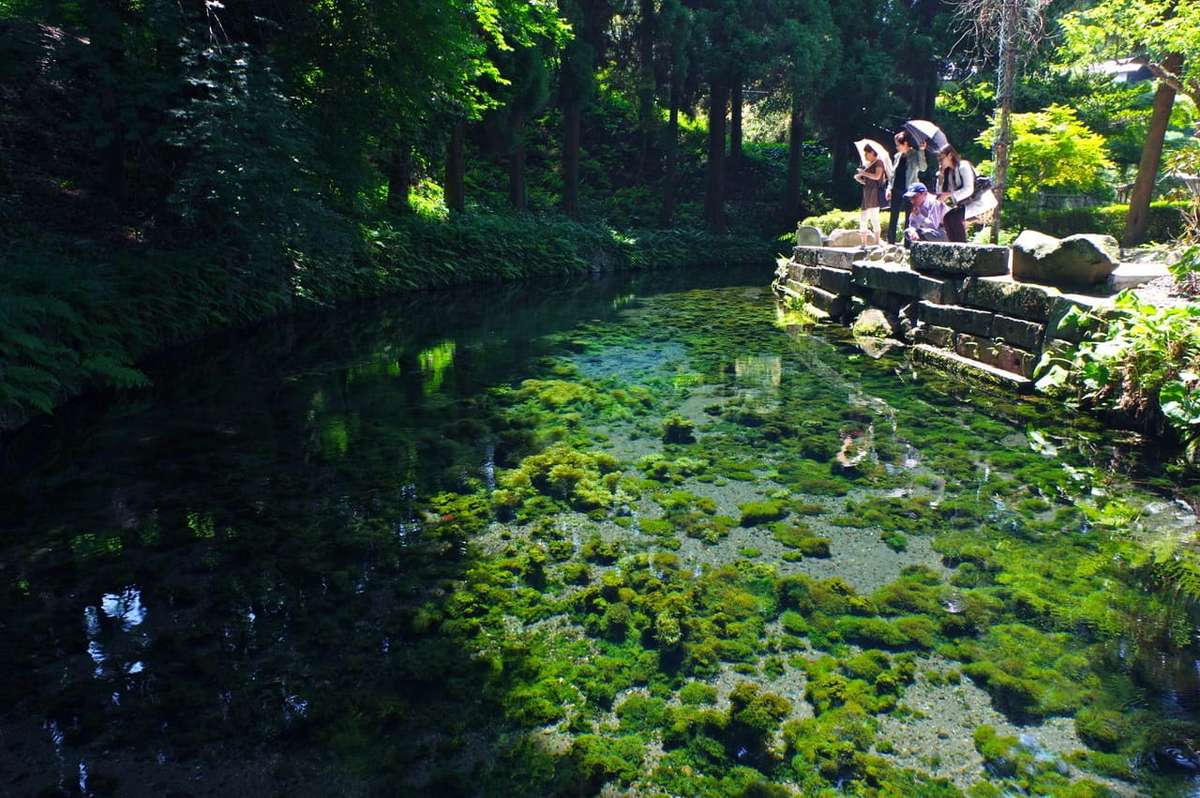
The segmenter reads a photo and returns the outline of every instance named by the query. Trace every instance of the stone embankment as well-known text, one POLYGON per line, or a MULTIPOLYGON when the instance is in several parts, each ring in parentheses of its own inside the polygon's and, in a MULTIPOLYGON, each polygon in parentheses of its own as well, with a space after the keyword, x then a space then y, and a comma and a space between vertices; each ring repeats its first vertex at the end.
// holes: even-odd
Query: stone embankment
MULTIPOLYGON (((910 345, 914 358, 1020 390, 1030 390, 1035 369, 1045 351, 1078 344, 1080 332, 1064 320, 1074 306, 1102 314, 1117 291, 1157 276, 1154 270, 1119 267, 1114 260, 1101 282, 1084 290, 1017 281, 1012 277, 1013 250, 1007 247, 969 244, 916 243, 909 252, 901 247, 836 248, 821 246, 796 246, 792 259, 780 262, 773 288, 782 296, 800 299, 819 316, 835 322, 886 332, 889 337, 910 345)), ((1097 278, 1093 267, 1089 279, 1097 278)))

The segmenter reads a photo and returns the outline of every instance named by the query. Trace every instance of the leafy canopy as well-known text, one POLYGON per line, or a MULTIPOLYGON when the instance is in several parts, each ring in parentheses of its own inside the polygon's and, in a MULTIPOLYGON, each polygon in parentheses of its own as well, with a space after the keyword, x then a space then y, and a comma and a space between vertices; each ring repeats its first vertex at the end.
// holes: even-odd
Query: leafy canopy
MULTIPOLYGON (((1108 158, 1105 139, 1088 128, 1079 120, 1074 109, 1053 104, 1041 111, 1029 113, 1013 114, 1011 120, 1013 135, 1008 179, 1010 198, 1019 203, 1027 203, 1041 191, 1050 190, 1072 193, 1089 193, 1102 190, 1105 186, 1104 173, 1113 170, 1113 164, 1108 158)), ((976 139, 981 145, 990 148, 998 134, 998 119, 993 118, 993 125, 976 139)), ((980 165, 982 171, 990 172, 990 161, 980 165)))

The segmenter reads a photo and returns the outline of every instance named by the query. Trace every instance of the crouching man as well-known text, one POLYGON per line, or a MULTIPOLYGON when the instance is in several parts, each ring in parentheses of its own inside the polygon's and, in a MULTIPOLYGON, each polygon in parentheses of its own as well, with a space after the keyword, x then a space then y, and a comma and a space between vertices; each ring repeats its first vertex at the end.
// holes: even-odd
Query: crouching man
POLYGON ((910 200, 912 209, 907 222, 905 246, 909 246, 916 241, 947 241, 948 237, 943 225, 943 220, 948 210, 947 206, 935 197, 930 195, 926 186, 921 182, 911 184, 903 196, 910 200))

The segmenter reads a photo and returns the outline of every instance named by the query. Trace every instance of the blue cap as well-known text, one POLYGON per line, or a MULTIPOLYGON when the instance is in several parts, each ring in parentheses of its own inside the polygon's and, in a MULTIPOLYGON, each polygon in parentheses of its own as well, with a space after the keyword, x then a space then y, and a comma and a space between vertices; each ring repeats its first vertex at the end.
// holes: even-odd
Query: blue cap
POLYGON ((928 190, 924 183, 917 182, 910 185, 904 196, 907 198, 911 198, 920 193, 927 193, 928 190))

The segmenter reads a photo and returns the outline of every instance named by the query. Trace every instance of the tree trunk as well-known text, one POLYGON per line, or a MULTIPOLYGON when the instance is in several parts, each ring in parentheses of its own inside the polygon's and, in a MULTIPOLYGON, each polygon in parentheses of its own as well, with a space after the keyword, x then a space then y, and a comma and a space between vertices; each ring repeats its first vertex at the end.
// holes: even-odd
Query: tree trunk
MULTIPOLYGON (((1133 189, 1131 193, 1122 244, 1126 246, 1133 246, 1143 241, 1149 221, 1149 209, 1160 165, 1164 141, 1177 91, 1165 81, 1160 79, 1153 101, 1152 113, 1133 189)), ((1179 72, 1181 58, 1172 54, 1163 65, 1172 72, 1179 72)))
POLYGON ((999 86, 999 130, 993 145, 994 181, 993 191, 998 202, 993 214, 991 229, 991 243, 998 243, 1005 197, 1011 134, 1011 117, 1015 77, 1017 48, 1015 39, 1018 28, 1015 17, 1017 10, 1014 6, 1014 0, 1005 0, 1001 29, 1001 48, 999 86))
POLYGON ((391 152, 387 167, 388 194, 387 205, 392 211, 400 213, 408 213, 411 209, 409 202, 412 179, 412 164, 411 149, 406 145, 396 145, 391 152))
POLYGON ((668 135, 666 145, 664 192, 660 218, 661 227, 669 227, 672 223, 676 200, 676 193, 678 146, 678 118, 682 79, 677 75, 678 70, 674 65, 672 69, 669 102, 668 135))
POLYGON ((465 212, 465 124, 461 119, 452 125, 450 138, 447 147, 447 154, 445 174, 445 186, 444 191, 446 205, 452 214, 465 212))
POLYGON ((573 218, 579 218, 578 191, 581 130, 582 104, 577 98, 567 102, 563 110, 564 142, 562 157, 562 168, 563 190, 562 202, 564 213, 573 218))
POLYGON ((704 208, 704 222, 710 230, 723 231, 725 223, 723 209, 724 190, 726 117, 728 102, 729 90, 723 78, 714 78, 710 86, 710 96, 708 113, 709 140, 708 145, 708 177, 704 208))
POLYGON ((512 127, 513 143, 509 161, 509 198, 511 207, 515 210, 522 212, 527 210, 528 206, 525 176, 526 153, 524 137, 524 114, 520 112, 514 112, 511 123, 512 127))
POLYGON ((849 144, 843 130, 835 127, 830 147, 831 151, 831 174, 830 197, 849 196, 846 191, 846 183, 848 179, 845 174, 848 157, 849 144))
POLYGON ((654 108, 655 79, 654 64, 654 49, 655 23, 654 0, 639 0, 639 75, 638 88, 640 143, 640 151, 637 173, 640 178, 645 175, 650 157, 651 144, 655 127, 654 108))
POLYGON ((782 209, 785 223, 789 226, 800 218, 800 176, 803 116, 798 97, 794 95, 789 119, 788 162, 782 209))
POLYGON ((733 84, 730 101, 730 129, 729 168, 731 172, 736 172, 739 167, 742 158, 743 150, 743 80, 738 76, 733 84))

